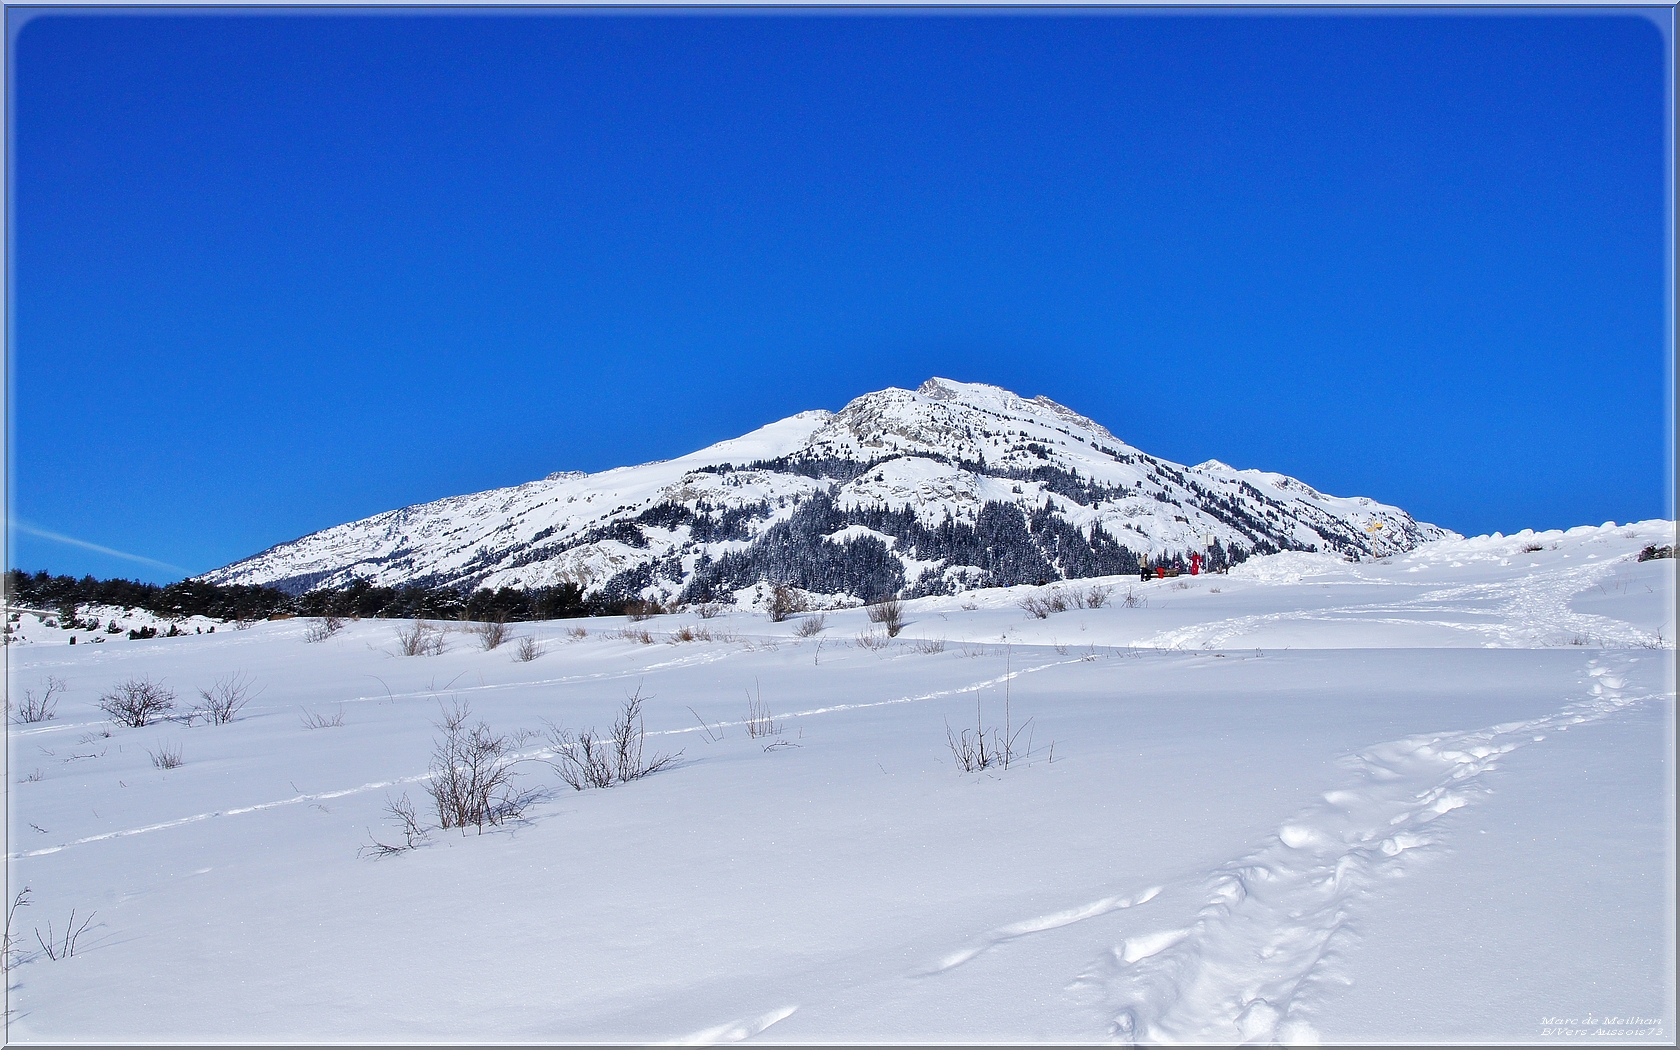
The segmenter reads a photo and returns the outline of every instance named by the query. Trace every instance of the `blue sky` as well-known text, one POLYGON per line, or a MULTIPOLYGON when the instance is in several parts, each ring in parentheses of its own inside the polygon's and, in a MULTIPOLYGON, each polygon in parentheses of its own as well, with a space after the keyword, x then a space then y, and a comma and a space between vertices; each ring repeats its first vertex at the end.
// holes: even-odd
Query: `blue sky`
POLYGON ((170 581, 349 519, 448 495, 678 455, 789 414, 938 375, 1052 396, 1151 454, 1283 471, 1336 495, 1368 495, 1465 534, 1672 517, 1666 58, 1669 14, 1438 14, 726 15, 77 14, 31 18, 11 8, 11 566, 170 581))

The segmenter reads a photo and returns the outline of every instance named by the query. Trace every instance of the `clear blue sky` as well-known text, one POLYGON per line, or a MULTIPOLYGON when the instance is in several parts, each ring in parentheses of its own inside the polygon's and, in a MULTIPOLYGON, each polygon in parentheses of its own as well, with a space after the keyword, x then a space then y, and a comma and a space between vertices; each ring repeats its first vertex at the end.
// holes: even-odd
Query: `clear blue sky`
POLYGON ((11 565, 169 581, 343 521, 438 497, 680 454, 795 412, 939 375, 1052 396, 1157 456, 1282 471, 1337 495, 1368 495, 1465 534, 1669 517, 1668 14, 1328 15, 818 16, 624 15, 82 14, 34 18, 12 10, 11 565))

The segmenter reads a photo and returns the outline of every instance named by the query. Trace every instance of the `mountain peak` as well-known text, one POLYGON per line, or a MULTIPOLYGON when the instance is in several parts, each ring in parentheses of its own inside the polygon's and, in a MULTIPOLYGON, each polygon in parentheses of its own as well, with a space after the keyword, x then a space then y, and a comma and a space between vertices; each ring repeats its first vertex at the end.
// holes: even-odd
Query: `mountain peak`
POLYGON ((569 583, 603 600, 751 600, 764 581, 858 599, 1121 573, 1203 552, 1217 565, 1276 550, 1319 550, 1351 555, 1386 554, 1451 534, 1370 499, 1328 496, 1294 479, 1261 471, 1235 471, 1214 459, 1188 468, 1129 447, 1098 423, 1042 395, 1027 399, 998 386, 932 377, 913 391, 892 387, 858 396, 838 412, 805 411, 678 458, 584 475, 565 471, 537 484, 443 499, 327 529, 205 575, 219 583, 272 583, 293 590, 365 580, 380 585, 411 583, 522 588, 569 583))

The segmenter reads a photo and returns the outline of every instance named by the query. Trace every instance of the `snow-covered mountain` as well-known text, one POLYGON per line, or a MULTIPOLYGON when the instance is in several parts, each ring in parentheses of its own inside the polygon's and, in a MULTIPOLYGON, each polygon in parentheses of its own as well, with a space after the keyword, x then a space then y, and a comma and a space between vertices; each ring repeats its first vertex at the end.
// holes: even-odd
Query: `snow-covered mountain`
POLYGON ((307 535, 202 576, 213 583, 269 584, 294 592, 352 582, 528 588, 569 583, 607 597, 751 600, 768 583, 785 583, 812 593, 866 599, 1136 572, 1140 563, 1185 562, 1198 551, 1216 566, 1284 548, 1382 556, 1455 535, 1367 497, 1331 497, 1281 474, 1235 469, 1215 460, 1186 467, 1134 449, 1097 423, 1043 396, 1028 400, 999 387, 933 378, 914 391, 892 388, 858 397, 839 412, 806 411, 682 457, 596 473, 560 472, 539 481, 397 509, 307 535))

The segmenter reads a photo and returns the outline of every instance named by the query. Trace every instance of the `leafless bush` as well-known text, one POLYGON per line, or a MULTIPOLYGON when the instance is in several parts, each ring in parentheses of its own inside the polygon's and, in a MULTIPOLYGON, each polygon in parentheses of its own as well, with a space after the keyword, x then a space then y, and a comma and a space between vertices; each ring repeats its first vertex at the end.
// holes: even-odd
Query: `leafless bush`
POLYGON ((1138 595, 1129 587, 1126 594, 1119 604, 1126 608, 1135 608, 1147 605, 1147 598, 1138 595))
POLYGON ((565 633, 568 638, 575 641, 584 639, 588 637, 588 630, 583 627, 579 626, 575 627, 567 628, 565 633))
POLYGON ((628 697, 615 720, 610 737, 603 738, 593 730, 574 732, 549 723, 547 734, 553 759, 550 763, 565 782, 578 791, 591 786, 602 788, 642 778, 670 766, 683 753, 663 754, 648 758, 644 754, 644 729, 641 708, 647 697, 643 697, 639 688, 628 697))
POLYGON ((1031 616, 1040 619, 1046 619, 1050 614, 1051 610, 1047 602, 1035 595, 1027 595, 1017 600, 1017 605, 1031 616))
POLYGON ((630 622, 639 622, 647 620, 665 611, 657 601, 637 600, 628 603, 625 607, 625 615, 630 622))
POLYGON ((494 733, 482 719, 469 726, 470 706, 459 702, 442 711, 441 721, 434 723, 443 736, 435 740, 427 789, 435 804, 439 825, 442 829, 476 827, 481 835, 486 824, 495 825, 521 817, 536 795, 516 790, 513 786, 514 771, 512 757, 515 747, 506 735, 494 733))
POLYGON ((531 662, 541 655, 541 645, 535 636, 522 636, 517 645, 514 652, 514 659, 519 662, 531 662))
POLYGON ((672 633, 668 641, 672 644, 697 641, 698 636, 695 628, 685 625, 672 633))
POLYGON ((978 603, 971 601, 961 603, 961 608, 966 611, 974 611, 978 609, 978 603))
POLYGON ((888 599, 869 606, 868 613, 869 622, 880 624, 886 631, 889 638, 897 636, 904 626, 904 612, 902 603, 896 599, 888 599))
POLYGON ((720 603, 712 602, 703 602, 696 606, 695 610, 702 619, 712 619, 722 614, 724 608, 720 603))
POLYGON ((395 823, 404 840, 402 844, 385 843, 369 835, 370 843, 358 851, 359 855, 389 856, 415 849, 429 839, 429 834, 421 823, 413 803, 406 792, 398 799, 393 799, 388 796, 385 812, 395 823))
POLYGON ((883 633, 879 631, 866 631, 859 634, 856 639, 857 645, 870 650, 880 650, 889 647, 891 643, 889 638, 883 633))
POLYGON ((943 653, 946 642, 942 639, 931 639, 923 638, 912 643, 917 652, 929 655, 943 653))
POLYGON ((768 614, 771 622, 783 622, 792 614, 805 611, 807 607, 804 597, 791 587, 778 583, 773 586, 768 607, 768 614))
POLYGON ((46 936, 43 939, 38 926, 35 930, 37 940, 49 959, 56 961, 73 956, 80 936, 84 933, 96 913, 90 913, 78 927, 75 923, 75 910, 72 908, 62 941, 56 938, 50 920, 46 936))
POLYGON ((1006 651, 1006 674, 1004 678, 1004 698, 1005 724, 1002 729, 984 727, 980 696, 976 694, 976 724, 974 729, 966 729, 959 735, 946 723, 948 744, 956 764, 965 772, 974 772, 995 765, 1005 769, 1017 758, 1030 757, 1032 742, 1031 733, 1025 751, 1018 755, 1015 746, 1020 733, 1029 730, 1033 723, 1031 717, 1019 727, 1012 727, 1010 699, 1010 680, 1006 651))
POLYGON ((97 706, 119 724, 131 727, 141 727, 158 720, 174 708, 175 694, 160 683, 142 677, 128 680, 100 698, 97 706))
POLYGON ((745 723, 749 737, 753 739, 779 734, 783 731, 782 727, 773 722, 768 707, 762 700, 761 690, 756 697, 752 693, 748 694, 748 713, 745 723))
POLYGON ((1526 543, 1521 548, 1521 553, 1532 553, 1539 552, 1545 549, 1543 544, 1537 543, 1526 543))
POLYGON ((55 695, 63 691, 66 683, 56 677, 49 675, 46 680, 42 694, 38 699, 32 691, 25 690, 23 702, 17 708, 13 721, 19 724, 37 723, 55 718, 57 701, 55 695))
POLYGON ((408 629, 398 628, 397 633, 401 649, 404 655, 410 656, 425 655, 438 655, 445 651, 446 642, 444 632, 423 620, 416 620, 408 629))
POLYGON ((797 636, 804 638, 812 637, 824 630, 826 626, 826 616, 821 614, 805 618, 801 621, 795 632, 797 636))
POLYGON ((491 651, 498 647, 506 641, 508 636, 508 629, 506 623, 501 620, 493 620, 474 624, 469 630, 478 638, 481 648, 485 651, 491 651))
POLYGON ((26 886, 16 894, 8 909, 3 945, 0 945, 0 969, 9 970, 21 953, 17 947, 16 937, 12 931, 15 912, 21 907, 29 906, 29 896, 32 891, 26 886))
POLYGON ((154 767, 167 770, 179 767, 184 763, 183 751, 180 745, 172 746, 166 742, 161 744, 159 750, 155 752, 148 749, 148 754, 154 767))
POLYGON ((312 729, 336 727, 341 727, 345 724, 342 708, 331 716, 321 715, 305 710, 301 719, 303 727, 307 729, 312 729))
POLYGON ((1180 579, 1173 582, 1170 586, 1171 589, 1176 590, 1188 590, 1191 586, 1189 581, 1180 579))
POLYGON ((999 764, 1002 747, 1001 731, 994 728, 988 733, 982 730, 965 729, 959 736, 947 725, 948 745, 958 766, 965 772, 975 772, 999 764))
POLYGON ((1215 594, 1222 593, 1222 588, 1217 587, 1213 587, 1209 589, 1209 594, 1215 594))
POLYGON ((305 640, 312 643, 326 640, 342 628, 343 620, 337 616, 327 615, 313 618, 306 629, 305 640))
POLYGON ((964 729, 959 735, 946 724, 948 743, 955 763, 963 772, 977 772, 994 766, 1005 769, 1014 761, 1030 754, 1030 739, 1026 751, 1018 753, 1015 746, 1020 733, 1029 729, 1033 720, 1011 730, 1007 726, 1003 729, 982 727, 980 716, 980 705, 977 698, 977 720, 975 729, 964 729))
POLYGON ((652 635, 647 629, 634 629, 627 627, 619 631, 619 637, 625 640, 651 645, 655 641, 652 635))
POLYGON ((209 690, 198 690, 202 700, 193 713, 204 718, 208 724, 227 724, 234 720, 237 714, 254 696, 250 692, 250 680, 241 674, 237 673, 216 679, 209 690))
POLYGON ((1099 609, 1107 604, 1112 593, 1112 587, 1097 585, 1092 585, 1082 593, 1076 592, 1075 597, 1075 604, 1081 609, 1099 609))

